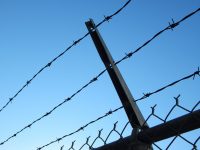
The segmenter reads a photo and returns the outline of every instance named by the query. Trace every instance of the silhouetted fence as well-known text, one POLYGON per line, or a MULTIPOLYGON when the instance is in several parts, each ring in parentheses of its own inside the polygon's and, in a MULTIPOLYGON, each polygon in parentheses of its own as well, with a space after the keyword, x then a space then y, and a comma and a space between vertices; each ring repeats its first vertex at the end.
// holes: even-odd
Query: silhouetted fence
MULTIPOLYGON (((154 148, 161 149, 170 149, 180 138, 190 149, 197 150, 199 147, 198 143, 200 139, 199 132, 194 130, 200 128, 200 112, 199 108, 200 102, 198 99, 191 109, 181 105, 180 99, 180 95, 176 96, 178 97, 174 97, 174 105, 170 107, 168 112, 164 118, 157 114, 156 109, 156 104, 151 108, 151 112, 145 121, 143 125, 136 125, 136 128, 132 128, 135 124, 130 120, 126 123, 122 129, 118 129, 117 122, 116 122, 107 135, 103 135, 103 129, 99 130, 95 138, 87 137, 85 141, 80 147, 77 147, 75 141, 72 142, 71 146, 63 145, 59 150, 82 150, 86 149, 103 150, 133 150, 131 149, 141 150, 139 149, 145 150, 154 148), (178 116, 180 117, 173 118, 173 112, 174 114, 178 108, 186 113, 178 116), (153 119, 161 122, 152 127, 150 122, 148 121, 153 119), (185 132, 193 132, 193 140, 185 136, 185 132), (165 142, 166 138, 169 143, 167 144, 160 143, 163 139, 165 142), (124 135, 125 131, 129 132, 129 135, 125 134, 124 135), (113 134, 115 137, 116 141, 112 139, 113 134), (174 119, 169 120, 169 117, 174 119)), ((163 33, 168 30, 172 30, 179 25, 184 21, 189 18, 193 15, 200 11, 200 8, 197 9, 176 22, 172 21, 168 26, 158 32, 136 49, 130 52, 123 57, 119 61, 111 62, 114 64, 108 66, 97 75, 67 98, 63 100, 59 104, 55 106, 49 111, 45 113, 38 118, 22 128, 0 143, 0 145, 4 145, 9 141, 17 136, 25 130, 30 128, 44 118, 51 115, 52 113, 64 104, 71 100, 91 84, 95 82, 107 71, 111 70, 120 63, 125 60, 132 57, 135 54, 141 50, 155 39, 159 37, 163 33)), ((47 68, 49 67, 69 50, 80 42, 89 35, 102 24, 110 19, 119 13, 129 4, 131 0, 128 0, 127 3, 118 10, 111 15, 107 16, 99 23, 92 29, 83 36, 74 42, 61 53, 43 67, 16 92, 0 110, 1 113, 33 80, 41 73, 47 68)), ((107 112, 106 113, 82 126, 76 130, 66 134, 44 145, 37 148, 37 150, 40 150, 60 141, 83 130, 89 126, 106 117, 111 115, 119 110, 123 109, 125 107, 121 106, 107 112)), ((139 101, 146 99, 153 95, 158 93, 181 82, 191 78, 195 79, 196 76, 200 76, 200 72, 199 68, 195 72, 168 84, 154 91, 143 94, 143 96, 133 100, 134 104, 139 101)))
MULTIPOLYGON (((131 135, 131 131, 129 128, 130 136, 124 137, 123 135, 125 131, 130 124, 129 122, 125 124, 124 128, 120 129, 117 128, 117 121, 113 126, 108 134, 104 133, 103 135, 103 129, 99 130, 96 137, 91 140, 91 136, 87 138, 81 147, 76 147, 76 143, 77 142, 73 141, 70 147, 64 146, 64 145, 60 148, 63 150, 84 150, 88 149, 101 150, 123 150, 134 149, 139 144, 136 142, 140 141, 142 144, 146 143, 146 146, 151 150, 151 144, 153 144, 153 147, 161 150, 164 149, 168 149, 174 145, 176 141, 181 139, 183 145, 187 145, 191 150, 197 150, 199 147, 198 143, 200 139, 199 131, 191 131, 200 128, 200 111, 198 108, 200 105, 200 101, 194 104, 193 108, 189 109, 181 105, 180 95, 174 98, 174 104, 168 112, 164 118, 160 117, 156 112, 156 104, 151 108, 151 112, 146 119, 146 123, 150 120, 158 120, 162 123, 152 127, 139 132, 135 138, 134 135, 134 130, 131 135), (177 118, 170 120, 167 119, 174 113, 176 113, 177 108, 185 112, 185 114, 177 118), (189 131, 193 132, 193 138, 194 140, 190 140, 190 138, 184 136, 184 132, 185 133, 189 131), (169 138, 168 143, 164 148, 164 144, 158 142, 162 140, 169 138), (115 141, 110 140, 110 138, 113 134, 119 140, 115 141), (95 147, 95 144, 102 144, 102 146, 98 148, 95 147)), ((178 149, 182 147, 179 145, 174 146, 178 149)))

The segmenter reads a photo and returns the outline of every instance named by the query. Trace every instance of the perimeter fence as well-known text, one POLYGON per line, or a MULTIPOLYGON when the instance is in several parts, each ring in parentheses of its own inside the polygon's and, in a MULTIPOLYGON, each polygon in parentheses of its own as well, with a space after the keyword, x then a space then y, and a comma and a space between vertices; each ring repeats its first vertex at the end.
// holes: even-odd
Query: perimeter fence
MULTIPOLYGON (((198 99, 191 109, 186 106, 182 106, 180 100, 180 95, 176 96, 178 97, 174 97, 174 105, 170 107, 164 118, 158 115, 156 111, 156 104, 151 108, 151 112, 142 125, 138 125, 134 128, 132 128, 133 119, 128 121, 122 129, 118 129, 118 122, 115 122, 109 133, 107 135, 103 135, 103 129, 99 130, 96 137, 91 140, 91 137, 87 137, 85 141, 81 147, 77 147, 75 141, 72 142, 71 146, 67 146, 63 145, 59 150, 84 150, 82 149, 111 150, 118 149, 122 150, 143 149, 145 150, 154 148, 161 149, 168 149, 176 145, 176 141, 181 140, 183 144, 187 146, 189 149, 196 150, 200 147, 199 142, 200 138, 198 129, 200 126, 200 108, 199 110, 200 102, 198 99), (152 127, 147 127, 146 124, 152 124, 148 122, 151 120, 156 120, 160 122, 156 125, 152 127), (181 110, 185 112, 178 117, 172 117, 177 109, 181 110), (186 132, 193 133, 192 138, 184 135, 188 133, 186 132), (125 135, 125 131, 129 132, 129 136, 125 135), (168 142, 167 144, 163 144, 163 140, 168 142), (117 140, 113 140, 113 135, 114 135, 117 140), (161 143, 158 141, 162 141, 161 143)), ((107 67, 78 90, 70 96, 54 107, 49 111, 45 113, 40 117, 22 128, 0 143, 0 146, 5 144, 12 139, 16 137, 25 130, 30 128, 44 118, 51 115, 53 112, 76 96, 91 84, 98 80, 104 73, 110 69, 113 69, 113 65, 109 67, 107 67)), ((172 22, 166 27, 158 32, 154 35, 142 45, 133 51, 130 52, 123 57, 119 60, 115 61, 114 65, 116 66, 123 61, 131 57, 135 54, 141 50, 155 39, 168 30, 172 30, 179 25, 184 21, 191 17, 195 14, 200 11, 200 7, 198 9, 183 17, 183 18, 176 22, 172 18, 172 22)), ((49 67, 69 50, 80 42, 89 35, 91 34, 90 30, 88 33, 87 33, 79 39, 73 42, 69 47, 39 70, 36 74, 21 87, 13 97, 11 97, 5 105, 1 107, 0 112, 2 112, 35 78, 47 68, 49 67)), ((44 145, 37 148, 39 150, 46 148, 50 145, 54 144, 62 140, 83 130, 89 126, 106 117, 111 115, 121 109, 127 109, 122 106, 109 111, 97 118, 93 120, 82 126, 76 130, 66 134, 61 137, 54 140, 44 145)), ((153 95, 158 93, 179 83, 192 78, 194 80, 198 76, 200 76, 200 72, 199 68, 194 72, 166 85, 154 91, 143 94, 143 96, 139 98, 134 100, 134 103, 148 98, 153 95)), ((99 23, 92 29, 92 32, 98 27, 105 22, 110 20, 116 15, 122 11, 132 0, 128 0, 127 3, 111 15, 107 16, 99 23)))

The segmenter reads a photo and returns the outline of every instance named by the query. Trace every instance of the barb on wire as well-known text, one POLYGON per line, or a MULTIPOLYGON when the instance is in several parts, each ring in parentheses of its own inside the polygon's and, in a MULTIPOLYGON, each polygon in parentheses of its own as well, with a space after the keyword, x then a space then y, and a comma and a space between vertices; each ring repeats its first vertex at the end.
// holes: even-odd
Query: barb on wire
MULTIPOLYGON (((35 74, 34 74, 32 78, 27 81, 17 92, 13 97, 9 98, 8 102, 0 109, 0 113, 1 112, 17 97, 29 84, 31 84, 32 81, 40 74, 46 69, 52 66, 52 64, 56 61, 61 57, 68 51, 73 47, 77 45, 79 43, 89 35, 89 33, 88 31, 85 35, 76 40, 61 53, 53 59, 43 67, 35 74)), ((101 22, 96 25, 94 29, 98 27, 107 21, 111 20, 112 18, 113 17, 121 12, 131 1, 132 0, 128 0, 122 7, 112 14, 108 16, 104 17, 104 18, 101 22)))
MULTIPOLYGON (((43 146, 42 146, 36 150, 40 150, 54 143, 58 142, 63 139, 74 134, 79 132, 86 128, 88 126, 106 117, 123 108, 123 106, 117 108, 112 111, 112 110, 109 111, 104 115, 98 118, 93 121, 90 122, 84 126, 81 127, 75 131, 71 133, 65 135, 60 138, 50 142, 47 144, 43 146)), ((196 71, 194 73, 190 75, 176 81, 169 84, 168 85, 161 88, 153 92, 149 93, 149 95, 147 96, 143 96, 135 101, 136 102, 140 100, 145 99, 153 95, 154 94, 155 94, 172 86, 174 86, 174 85, 179 83, 179 82, 190 78, 196 74, 200 73, 196 71)), ((154 112, 156 105, 153 107, 152 108, 152 114, 154 114, 154 112)), ((178 105, 181 109, 181 107, 178 102, 179 101, 176 101, 177 107, 178 105)), ((174 99, 177 99, 181 96, 179 96, 174 99)), ((150 117, 149 115, 148 119, 150 117)))

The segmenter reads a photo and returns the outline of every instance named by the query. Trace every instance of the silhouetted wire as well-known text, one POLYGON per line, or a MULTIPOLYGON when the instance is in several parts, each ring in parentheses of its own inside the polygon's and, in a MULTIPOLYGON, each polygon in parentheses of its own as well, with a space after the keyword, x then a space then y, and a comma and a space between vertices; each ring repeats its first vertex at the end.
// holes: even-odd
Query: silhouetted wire
MULTIPOLYGON (((65 103, 69 101, 79 93, 87 87, 94 82, 105 72, 106 72, 106 69, 105 69, 101 72, 95 77, 86 84, 83 86, 73 94, 69 97, 60 103, 48 112, 43 115, 34 121, 17 132, 8 138, 3 142, 0 143, 0 145, 2 145, 7 142, 11 139, 15 137, 26 129, 31 127, 31 126, 39 121, 44 118, 48 116, 59 107, 63 105, 65 103)), ((4 105, 0 111, 0 112, 8 106, 13 100, 26 86, 30 84, 32 80, 36 78, 45 68, 50 67, 53 62, 54 62, 63 55, 70 49, 82 40, 87 36, 89 35, 89 32, 88 32, 81 38, 76 41, 63 52, 59 55, 56 57, 44 67, 41 69, 28 81, 27 82, 14 96, 14 97, 9 100, 6 105, 4 105)), ((96 28, 103 24, 104 22, 109 21, 113 17, 122 11, 131 1, 132 0, 128 0, 123 6, 111 15, 109 16, 104 17, 104 19, 99 23, 94 27, 96 28)))
POLYGON ((135 101, 135 102, 138 101, 142 100, 152 95, 162 91, 167 88, 172 86, 184 80, 188 79, 192 77, 194 80, 195 76, 199 75, 197 76, 200 76, 200 72, 198 67, 198 70, 191 74, 178 80, 171 83, 153 92, 148 93, 144 94, 144 96, 136 100, 135 101))
MULTIPOLYGON (((133 56, 133 54, 137 53, 139 51, 144 47, 154 40, 154 39, 160 35, 165 31, 170 29, 172 30, 182 22, 184 21, 199 11, 200 11, 200 8, 198 8, 198 9, 191 13, 186 16, 177 22, 175 23, 173 19, 173 24, 168 24, 170 25, 160 31, 156 34, 149 40, 146 42, 141 46, 134 51, 127 54, 126 55, 126 56, 119 60, 120 61, 115 62, 115 66, 116 65, 120 63, 124 60, 133 56)), ((148 93, 144 94, 145 95, 140 98, 135 100, 135 102, 145 99, 151 96, 152 95, 162 91, 165 90, 165 89, 175 85, 176 84, 182 81, 190 78, 193 77, 193 80, 195 76, 198 75, 200 76, 200 72, 198 67, 198 71, 196 71, 193 73, 189 75, 171 83, 153 92, 148 93)), ((49 143, 38 148, 37 150, 40 150, 56 142, 58 142, 63 139, 80 131, 87 127, 87 126, 96 122, 108 116, 108 115, 104 115, 103 117, 100 117, 94 121, 89 122, 89 123, 82 127, 77 130, 76 131, 69 134, 64 135, 63 137, 59 138, 56 140, 49 142, 49 143)), ((110 111, 111 113, 109 115, 110 115, 115 112, 123 108, 123 106, 116 108, 115 111, 110 111)), ((105 113, 107 114, 109 113, 105 113)), ((157 146, 156 144, 155 146, 157 146)))
MULTIPOLYGON (((123 106, 121 106, 117 108, 112 111, 113 110, 111 110, 104 115, 94 120, 79 128, 75 131, 65 135, 60 138, 57 139, 50 142, 49 143, 38 148, 36 149, 39 150, 40 150, 52 144, 60 141, 67 137, 68 137, 76 133, 81 131, 90 125, 106 117, 123 108, 123 106)), ((155 94, 164 90, 167 88, 168 88, 175 85, 176 84, 184 80, 186 80, 192 77, 193 77, 193 80, 195 76, 198 75, 200 76, 200 72, 198 67, 198 71, 196 71, 193 73, 185 77, 183 77, 183 78, 169 84, 159 89, 154 91, 155 92, 148 93, 148 96, 147 95, 147 94, 146 94, 140 98, 134 101, 136 102, 140 100, 146 99, 147 98, 153 95, 154 94, 155 94)))
MULTIPOLYGON (((48 112, 43 115, 42 116, 31 123, 23 128, 22 129, 11 136, 4 141, 0 143, 0 145, 2 145, 9 141, 11 139, 15 137, 26 129, 31 127, 31 126, 39 121, 44 118, 48 116, 54 111, 65 103, 69 101, 78 94, 91 84, 96 81, 97 81, 99 77, 105 73, 108 68, 102 71, 95 77, 82 87, 69 97, 59 104, 52 109, 48 112)), ((144 99, 150 96, 151 95, 161 91, 168 87, 172 86, 178 83, 179 82, 189 78, 193 76, 193 78, 197 75, 199 75, 199 67, 197 71, 191 75, 190 75, 172 83, 169 85, 151 93, 144 94, 144 96, 139 99, 135 100, 138 101, 144 99)), ((144 42, 147 44, 144 44, 133 52, 132 52, 128 54, 123 58, 115 63, 116 65, 122 62, 122 61, 127 59, 127 57, 130 58, 134 54, 140 50, 149 43, 156 37, 166 30, 166 28, 163 30, 162 30, 153 36, 150 41, 144 42)), ((190 17, 200 10, 200 9, 197 9, 197 10, 193 12, 181 19, 178 23, 173 23, 177 25, 170 24, 172 25, 166 27, 171 29, 178 25, 183 21, 190 17)), ((118 14, 125 6, 127 6, 130 1, 128 1, 122 8, 117 11, 118 14)), ((104 20, 109 20, 105 18, 104 20)), ((115 15, 117 14, 115 13, 114 13, 115 15)), ((102 23, 98 24, 99 25, 102 23)))
POLYGON ((123 106, 120 107, 113 110, 111 110, 106 113, 104 114, 106 115, 103 115, 92 121, 91 121, 83 126, 74 131, 59 138, 50 142, 49 143, 38 148, 36 149, 39 150, 40 150, 44 148, 49 146, 50 145, 54 143, 59 142, 65 138, 70 136, 81 131, 82 131, 87 127, 92 124, 93 124, 98 121, 106 117, 107 117, 112 114, 123 108, 123 106))
MULTIPOLYGON (((47 68, 51 67, 52 64, 62 56, 73 47, 77 45, 81 41, 89 35, 89 33, 88 31, 85 35, 75 41, 69 46, 61 53, 53 59, 43 67, 34 75, 33 76, 33 77, 24 84, 21 89, 19 89, 15 95, 13 97, 9 98, 9 100, 0 110, 1 113, 16 97, 30 84, 31 84, 32 81, 41 73, 47 68)), ((112 14, 108 16, 105 16, 103 20, 95 26, 95 28, 99 27, 101 25, 106 22, 107 22, 113 18, 111 17, 113 17, 122 11, 131 1, 132 0, 128 0, 122 7, 112 14)))
POLYGON ((172 24, 168 23, 170 24, 165 28, 157 33, 151 38, 142 45, 135 50, 131 52, 130 52, 124 56, 124 57, 114 63, 117 64, 123 61, 124 60, 129 58, 133 56, 133 54, 137 53, 138 52, 144 47, 146 46, 156 38, 160 35, 166 31, 170 29, 172 30, 179 25, 181 24, 179 23, 181 23, 192 16, 193 15, 200 11, 200 8, 198 8, 198 9, 187 15, 178 21, 176 22, 174 22, 173 18, 172 20, 172 24))

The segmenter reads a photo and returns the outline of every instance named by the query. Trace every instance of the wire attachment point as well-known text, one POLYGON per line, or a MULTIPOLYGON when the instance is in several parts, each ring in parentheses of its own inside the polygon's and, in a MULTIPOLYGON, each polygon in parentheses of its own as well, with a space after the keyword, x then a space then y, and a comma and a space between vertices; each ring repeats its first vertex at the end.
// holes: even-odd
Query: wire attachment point
POLYGON ((31 80, 28 80, 26 83, 27 87, 31 82, 31 80))
POLYGON ((126 57, 128 58, 132 57, 133 53, 134 52, 129 52, 131 53, 126 54, 128 53, 125 53, 126 57))
POLYGON ((110 22, 108 21, 112 19, 112 17, 110 16, 105 16, 104 14, 104 17, 105 21, 110 22))
POLYGON ((172 25, 169 21, 169 30, 170 28, 173 32, 173 28, 175 28, 178 24, 179 26, 179 23, 175 23, 172 17, 171 21, 172 19, 172 25))
POLYGON ((151 94, 152 93, 143 93, 144 97, 143 95, 143 98, 148 98, 151 94))

